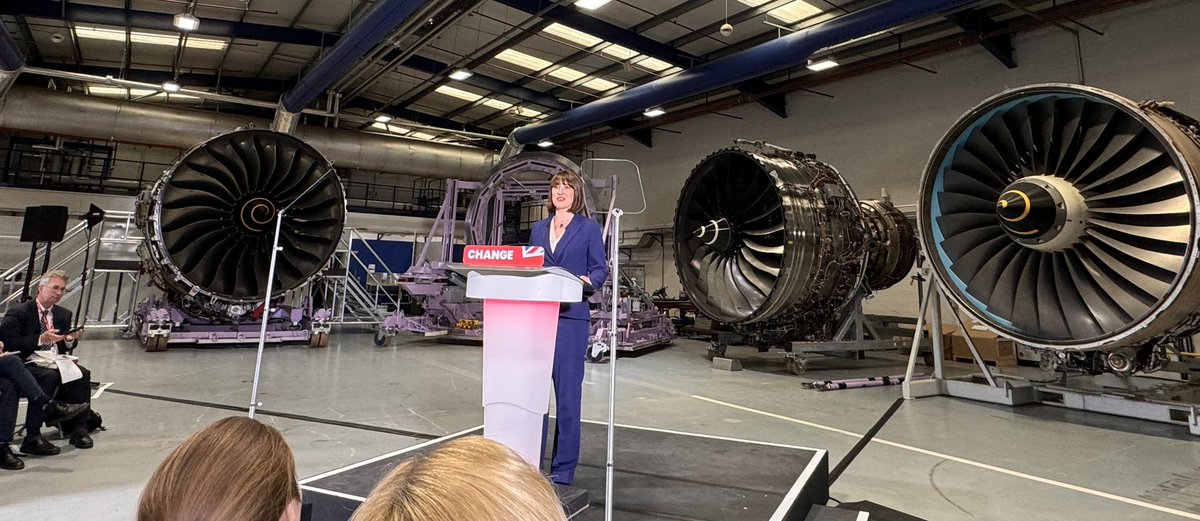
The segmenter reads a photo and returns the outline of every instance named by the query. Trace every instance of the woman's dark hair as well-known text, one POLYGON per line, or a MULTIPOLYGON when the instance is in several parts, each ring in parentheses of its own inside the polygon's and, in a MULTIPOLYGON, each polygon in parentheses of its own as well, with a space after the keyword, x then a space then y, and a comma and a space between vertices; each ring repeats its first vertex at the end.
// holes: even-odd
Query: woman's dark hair
MULTIPOLYGON (((580 176, 572 172, 563 170, 557 173, 550 179, 550 187, 552 191, 555 186, 565 184, 571 188, 574 193, 574 199, 569 211, 574 214, 580 214, 585 212, 585 206, 584 185, 580 176)), ((556 211, 552 195, 547 200, 546 205, 549 216, 553 216, 556 211)))

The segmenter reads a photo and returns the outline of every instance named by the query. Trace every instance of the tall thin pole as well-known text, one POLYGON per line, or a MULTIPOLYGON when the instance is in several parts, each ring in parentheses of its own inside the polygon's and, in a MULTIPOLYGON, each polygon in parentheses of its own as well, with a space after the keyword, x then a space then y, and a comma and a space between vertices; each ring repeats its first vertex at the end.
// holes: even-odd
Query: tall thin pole
POLYGON ((31 242, 31 249, 24 282, 24 286, 20 301, 25 302, 31 299, 30 288, 34 273, 37 251, 37 242, 31 242))
POLYGON ((260 327, 260 332, 257 349, 256 362, 252 386, 252 394, 249 406, 249 418, 254 419, 257 408, 261 405, 258 401, 258 393, 263 356, 265 345, 267 325, 271 314, 271 299, 278 251, 281 249, 278 243, 285 209, 277 213, 274 237, 272 246, 267 284, 260 327))
POLYGON ((619 224, 623 211, 618 208, 613 208, 610 212, 612 225, 610 240, 610 244, 612 264, 610 276, 613 288, 610 315, 609 363, 610 367, 609 400, 607 442, 605 498, 605 521, 612 521, 613 498, 615 409, 615 387, 617 374, 618 344, 619 300, 620 285, 619 270, 619 224))
POLYGON ((258 393, 264 349, 265 349, 266 331, 271 312, 271 302, 274 277, 277 261, 277 255, 280 250, 279 241, 281 226, 286 211, 303 198, 315 187, 334 171, 332 167, 305 189, 300 195, 293 199, 277 213, 268 274, 266 293, 264 299, 263 310, 258 343, 255 368, 252 386, 252 394, 247 417, 254 419, 257 408, 261 405, 258 400, 258 393))
POLYGON ((88 280, 89 267, 91 243, 91 227, 85 227, 85 234, 86 241, 85 243, 83 267, 80 280, 79 293, 79 297, 74 317, 74 322, 71 327, 73 329, 82 325, 86 325, 86 317, 81 318, 83 311, 83 305, 89 294, 86 292, 88 280))

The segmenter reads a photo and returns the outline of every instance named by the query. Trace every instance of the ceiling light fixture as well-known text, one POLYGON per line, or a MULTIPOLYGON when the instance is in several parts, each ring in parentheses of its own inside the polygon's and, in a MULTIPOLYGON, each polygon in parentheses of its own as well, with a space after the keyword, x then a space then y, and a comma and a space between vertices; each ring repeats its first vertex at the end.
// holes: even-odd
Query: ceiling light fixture
POLYGON ((180 84, 173 80, 169 80, 162 83, 162 90, 168 93, 174 93, 178 92, 181 88, 180 84))
POLYGON ((543 139, 537 143, 537 147, 538 146, 542 148, 548 148, 554 145, 554 144, 551 140, 547 139, 543 139))
POLYGON ((727 37, 731 36, 734 29, 733 25, 729 23, 728 18, 728 0, 725 0, 725 18, 724 23, 720 26, 719 31, 722 36, 727 37))
MULTIPOLYGON (((110 29, 76 24, 75 29, 76 34, 79 38, 115 41, 125 43, 127 36, 125 29, 110 29)), ((143 31, 130 31, 128 35, 129 40, 134 43, 142 43, 176 48, 179 43, 179 33, 150 33, 143 31)), ((225 41, 209 38, 189 36, 184 46, 190 49, 217 50, 224 50, 228 45, 225 41)))
POLYGON ((590 10, 594 10, 608 3, 611 0, 576 0, 574 5, 582 9, 590 10))
POLYGON ((189 12, 185 12, 174 15, 173 19, 173 25, 178 29, 185 32, 194 31, 198 29, 200 22, 198 18, 189 12))
POLYGON ((808 59, 806 68, 813 71, 824 71, 839 66, 839 63, 831 57, 827 57, 819 60, 808 59))
POLYGON ((667 112, 661 107, 651 107, 653 108, 646 109, 643 113, 644 116, 648 118, 652 118, 660 116, 667 112))
POLYGON ((473 76, 473 72, 469 70, 465 69, 456 69, 447 76, 451 79, 458 81, 462 81, 467 79, 473 76))
POLYGON ((375 121, 381 123, 385 123, 390 122, 393 118, 392 116, 385 114, 381 114, 375 117, 375 121))

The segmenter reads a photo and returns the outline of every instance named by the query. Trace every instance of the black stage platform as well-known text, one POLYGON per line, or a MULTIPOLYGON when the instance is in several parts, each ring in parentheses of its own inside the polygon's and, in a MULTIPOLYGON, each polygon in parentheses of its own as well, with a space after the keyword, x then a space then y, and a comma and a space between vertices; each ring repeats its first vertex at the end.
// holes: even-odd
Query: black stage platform
MULTIPOLYGON (((828 499, 828 456, 825 450, 763 443, 620 425, 614 436, 614 519, 636 521, 653 519, 803 521, 812 505, 824 505, 828 499)), ((379 480, 398 463, 454 437, 482 433, 482 426, 301 480, 305 503, 312 503, 312 521, 345 521, 379 480)), ((583 422, 580 463, 574 486, 589 489, 590 505, 571 519, 581 520, 603 520, 604 512, 606 424, 583 422)))

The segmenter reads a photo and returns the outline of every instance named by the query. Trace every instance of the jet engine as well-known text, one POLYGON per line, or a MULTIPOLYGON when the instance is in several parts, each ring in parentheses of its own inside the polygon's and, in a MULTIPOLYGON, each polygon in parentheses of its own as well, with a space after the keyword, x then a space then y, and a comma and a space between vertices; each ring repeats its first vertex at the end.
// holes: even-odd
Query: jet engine
POLYGON ((859 200, 837 170, 809 155, 765 144, 739 141, 737 146, 712 153, 693 170, 681 191, 674 222, 674 249, 677 271, 685 291, 701 313, 717 321, 732 325, 759 345, 772 345, 791 339, 828 340, 833 334, 831 321, 859 290, 881 290, 902 279, 912 269, 917 249, 912 226, 889 202, 859 200))
POLYGON ((947 295, 973 318, 1002 335, 1043 351, 1044 366, 1071 366, 1095 372, 1108 371, 1124 374, 1163 367, 1169 344, 1183 342, 1200 328, 1200 276, 1197 272, 1197 210, 1200 206, 1196 172, 1200 159, 1196 121, 1160 103, 1134 101, 1093 87, 1046 83, 1007 91, 988 99, 962 116, 940 141, 930 159, 921 186, 918 217, 923 246, 947 295))
POLYGON ((194 315, 235 319, 260 304, 265 296, 271 252, 278 214, 283 210, 273 291, 276 296, 301 286, 323 268, 337 246, 345 217, 345 198, 341 183, 329 162, 311 146, 290 135, 264 130, 241 130, 215 137, 192 148, 138 199, 138 225, 146 238, 140 254, 156 285, 166 292, 170 301, 194 315))

